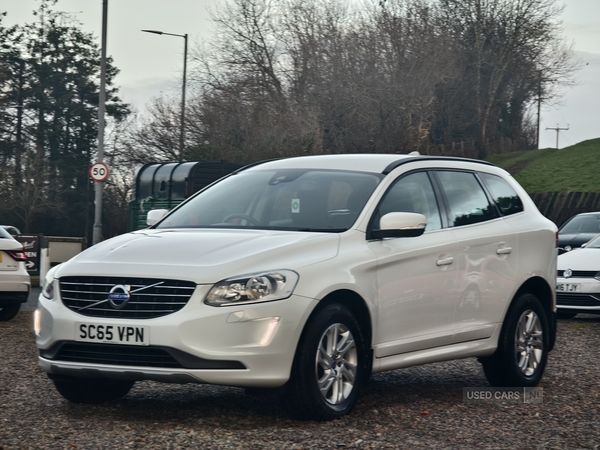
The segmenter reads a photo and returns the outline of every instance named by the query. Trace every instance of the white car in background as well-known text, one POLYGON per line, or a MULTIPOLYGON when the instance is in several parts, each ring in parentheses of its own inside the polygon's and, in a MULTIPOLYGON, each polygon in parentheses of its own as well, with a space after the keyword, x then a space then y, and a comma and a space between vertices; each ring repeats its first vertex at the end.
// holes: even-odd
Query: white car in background
POLYGON ((17 228, 13 226, 9 225, 0 225, 0 228, 2 228, 8 232, 12 237, 17 236, 21 234, 20 230, 17 228))
POLYGON ((558 317, 567 319, 575 317, 579 313, 600 314, 600 235, 582 246, 571 251, 558 256, 557 263, 557 299, 558 317))
POLYGON ((67 400, 82 403, 97 403, 125 396, 136 380, 150 380, 178 383, 210 383, 279 392, 292 416, 302 419, 329 420, 348 414, 356 402, 361 384, 373 373, 457 358, 478 357, 492 386, 536 386, 542 378, 547 359, 555 341, 556 226, 541 215, 527 194, 507 172, 487 163, 466 159, 404 155, 345 154, 285 159, 255 164, 237 171, 196 194, 163 217, 165 211, 149 212, 150 228, 119 236, 94 246, 48 272, 34 318, 40 366, 67 400))
POLYGON ((17 241, 6 231, 4 227, 0 227, 0 321, 8 321, 15 317, 19 311, 22 303, 26 303, 30 288, 30 277, 25 266, 26 258, 22 244, 17 241))

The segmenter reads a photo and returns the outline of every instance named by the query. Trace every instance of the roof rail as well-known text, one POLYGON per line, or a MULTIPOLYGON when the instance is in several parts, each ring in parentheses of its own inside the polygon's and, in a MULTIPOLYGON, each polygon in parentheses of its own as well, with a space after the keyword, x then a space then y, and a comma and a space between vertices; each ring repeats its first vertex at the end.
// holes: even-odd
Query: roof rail
POLYGON ((414 157, 401 159, 389 164, 383 171, 382 174, 386 175, 398 167, 404 164, 416 162, 421 161, 436 161, 434 160, 443 161, 460 161, 464 162, 477 163, 490 166, 496 166, 490 162, 474 159, 457 157, 435 156, 416 156, 414 157))

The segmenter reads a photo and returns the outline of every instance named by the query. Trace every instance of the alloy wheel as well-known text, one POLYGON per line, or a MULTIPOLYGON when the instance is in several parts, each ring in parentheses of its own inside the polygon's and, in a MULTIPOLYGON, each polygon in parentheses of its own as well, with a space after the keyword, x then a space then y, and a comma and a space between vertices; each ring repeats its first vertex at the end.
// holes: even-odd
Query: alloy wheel
POLYGON ((518 321, 515 333, 515 356, 518 367, 522 374, 528 377, 532 376, 538 368, 541 362, 544 348, 543 337, 542 324, 537 314, 532 310, 526 310, 521 315, 518 321))
POLYGON ((320 338, 316 358, 316 374, 319 391, 324 400, 331 405, 339 405, 349 397, 354 388, 358 367, 358 354, 355 340, 350 330, 344 324, 336 323, 328 327, 320 338))

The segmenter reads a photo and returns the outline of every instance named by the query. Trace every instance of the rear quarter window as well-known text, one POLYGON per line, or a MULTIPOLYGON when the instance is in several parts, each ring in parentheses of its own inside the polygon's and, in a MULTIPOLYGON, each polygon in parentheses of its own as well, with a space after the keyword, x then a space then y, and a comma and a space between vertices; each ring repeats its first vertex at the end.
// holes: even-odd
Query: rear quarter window
POLYGON ((523 204, 520 198, 513 188, 506 181, 500 177, 495 175, 484 173, 480 173, 480 176, 486 185, 501 213, 504 216, 515 214, 523 211, 523 204))

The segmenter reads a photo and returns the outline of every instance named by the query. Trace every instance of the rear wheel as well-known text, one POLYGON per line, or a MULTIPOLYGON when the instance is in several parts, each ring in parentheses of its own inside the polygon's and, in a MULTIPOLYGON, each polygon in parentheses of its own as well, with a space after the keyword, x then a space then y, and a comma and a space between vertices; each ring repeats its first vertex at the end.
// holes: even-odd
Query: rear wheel
POLYGON ((356 403, 363 375, 366 358, 365 345, 360 327, 351 311, 341 304, 333 304, 326 307, 308 323, 299 344, 292 371, 284 396, 284 402, 290 414, 295 418, 303 420, 332 420, 348 414, 356 403))
POLYGON ((134 381, 109 379, 105 378, 86 378, 62 376, 60 377, 53 377, 53 381, 58 392, 66 399, 73 403, 94 404, 99 404, 123 398, 130 390, 134 386, 134 381))
POLYGON ((12 319, 16 316, 20 309, 21 303, 16 303, 18 304, 6 305, 0 306, 0 321, 7 321, 12 319))
POLYGON ((524 294, 517 299, 507 313, 498 345, 497 351, 491 356, 481 359, 485 375, 491 385, 497 387, 505 386, 516 387, 532 387, 537 386, 541 379, 547 362, 549 330, 546 314, 538 298, 531 294, 524 294))

